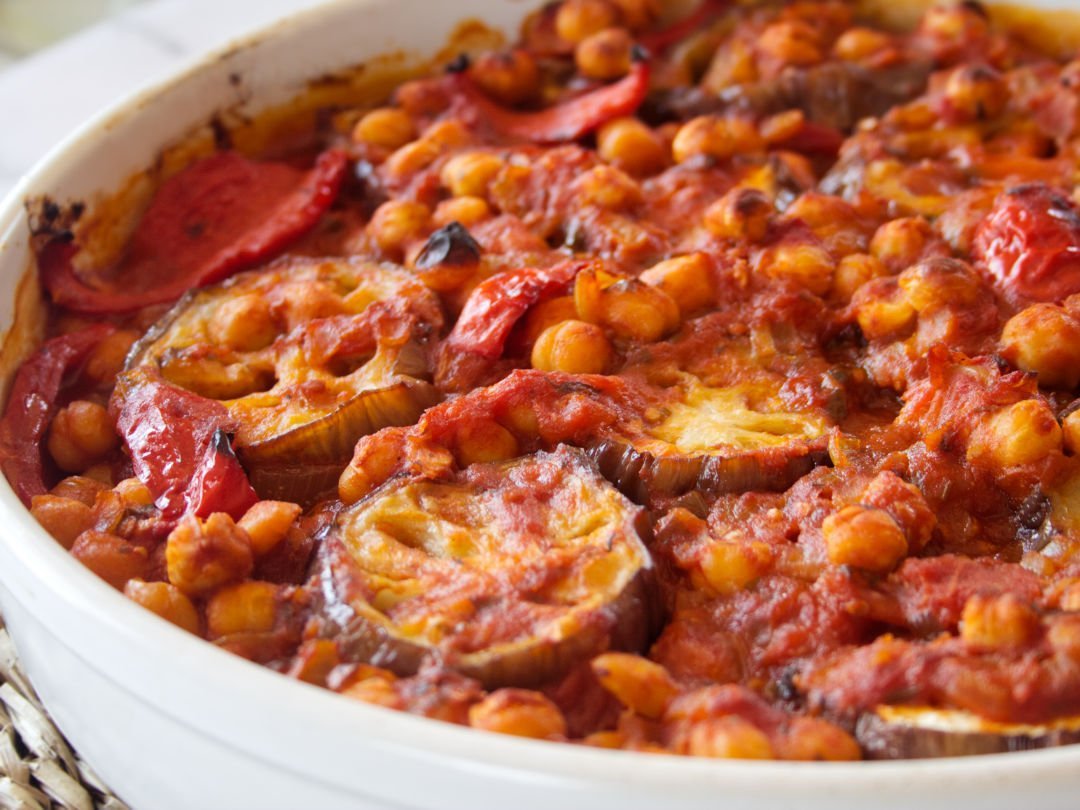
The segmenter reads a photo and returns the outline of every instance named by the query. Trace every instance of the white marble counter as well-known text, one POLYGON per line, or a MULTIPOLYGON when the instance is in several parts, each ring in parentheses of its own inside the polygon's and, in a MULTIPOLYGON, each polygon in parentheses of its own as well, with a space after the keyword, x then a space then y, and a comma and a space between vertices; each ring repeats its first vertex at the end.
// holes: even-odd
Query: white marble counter
POLYGON ((34 55, 11 64, 0 54, 0 108, 5 126, 0 127, 0 198, 14 185, 18 178, 82 121, 131 92, 152 83, 200 56, 291 12, 318 4, 318 0, 154 0, 137 6, 34 55))

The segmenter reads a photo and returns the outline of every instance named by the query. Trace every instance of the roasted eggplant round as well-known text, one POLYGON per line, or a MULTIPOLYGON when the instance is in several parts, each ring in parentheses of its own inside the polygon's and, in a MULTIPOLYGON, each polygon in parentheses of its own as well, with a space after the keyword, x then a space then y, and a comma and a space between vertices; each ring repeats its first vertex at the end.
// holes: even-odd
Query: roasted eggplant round
POLYGON ((127 362, 128 371, 150 367, 172 384, 225 404, 238 427, 233 445, 260 497, 309 503, 332 489, 358 438, 384 426, 410 424, 438 398, 429 381, 428 343, 442 325, 440 306, 432 294, 403 270, 389 265, 338 259, 289 258, 261 271, 240 275, 220 285, 197 290, 184 297, 133 349, 127 362))
POLYGON ((407 675, 416 672, 426 658, 436 660, 489 686, 545 684, 565 672, 574 664, 608 648, 640 650, 652 639, 658 614, 653 566, 642 538, 648 530, 644 514, 601 478, 582 452, 561 446, 554 453, 541 453, 508 462, 477 464, 441 479, 396 478, 338 515, 324 542, 316 576, 321 597, 322 634, 337 640, 343 659, 373 664, 407 675))

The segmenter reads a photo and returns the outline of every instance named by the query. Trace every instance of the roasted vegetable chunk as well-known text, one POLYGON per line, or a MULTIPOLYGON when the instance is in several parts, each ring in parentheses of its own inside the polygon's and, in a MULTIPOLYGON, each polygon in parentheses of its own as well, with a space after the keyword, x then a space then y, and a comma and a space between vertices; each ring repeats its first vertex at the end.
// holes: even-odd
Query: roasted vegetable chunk
POLYGON ((237 425, 234 445, 261 497, 308 502, 328 490, 347 462, 357 438, 382 427, 412 423, 437 397, 425 377, 428 373, 426 343, 441 327, 441 313, 431 293, 399 269, 367 263, 338 260, 290 259, 257 273, 242 275, 224 284, 194 292, 181 301, 134 349, 127 364, 131 370, 149 366, 174 385, 222 402, 237 425))
POLYGON ((652 561, 643 543, 643 514, 606 483, 578 450, 563 449, 505 463, 474 465, 463 472, 434 480, 415 477, 392 481, 340 514, 326 538, 317 580, 322 592, 322 633, 337 639, 346 657, 409 675, 425 660, 432 657, 488 686, 541 684, 566 672, 572 665, 609 647, 639 650, 650 640, 657 616, 652 561))

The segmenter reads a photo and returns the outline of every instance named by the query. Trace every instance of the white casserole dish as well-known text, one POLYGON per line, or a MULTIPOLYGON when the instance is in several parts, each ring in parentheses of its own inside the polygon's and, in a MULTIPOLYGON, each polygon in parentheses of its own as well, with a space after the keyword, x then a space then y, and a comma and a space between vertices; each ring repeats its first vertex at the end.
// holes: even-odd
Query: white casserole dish
MULTIPOLYGON (((766 763, 705 760, 616 752, 524 740, 478 732, 358 703, 272 673, 186 634, 129 601, 91 574, 40 529, 4 481, 0 483, 0 605, 28 673, 63 731, 119 795, 140 810, 190 810, 194 808, 505 808, 547 810, 552 807, 633 808, 912 808, 1075 808, 1080 794, 1080 747, 965 759, 839 764, 766 763)), ((284 22, 241 47, 211 57, 151 93, 135 97, 88 123, 36 167, 0 206, 0 331, 11 328, 17 287, 30 265, 24 198, 46 195, 59 201, 90 198, 152 164, 160 150, 238 99, 230 75, 239 74, 258 107, 282 103, 313 78, 397 48, 428 55, 442 45, 457 21, 473 16, 511 32, 533 4, 524 0, 356 0, 330 3, 284 22)), ((1042 2, 1043 7, 1069 7, 1070 2, 1042 2)))

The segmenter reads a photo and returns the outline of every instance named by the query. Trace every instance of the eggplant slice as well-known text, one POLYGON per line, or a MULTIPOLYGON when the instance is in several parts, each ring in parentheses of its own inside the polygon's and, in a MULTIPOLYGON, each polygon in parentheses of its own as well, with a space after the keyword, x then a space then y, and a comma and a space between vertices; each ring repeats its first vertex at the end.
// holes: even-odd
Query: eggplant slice
POLYGON ((415 673, 426 659, 433 659, 492 688, 505 685, 535 686, 562 676, 576 663, 609 648, 643 650, 654 635, 660 612, 652 561, 643 539, 649 530, 645 514, 602 479, 581 451, 562 447, 508 462, 476 464, 438 481, 416 477, 393 480, 340 513, 325 538, 316 565, 314 589, 321 594, 321 635, 336 640, 344 660, 378 665, 404 676, 415 673))
POLYGON ((623 427, 626 435, 607 435, 589 448, 603 475, 634 499, 649 504, 654 496, 679 495, 694 489, 713 495, 762 489, 780 492, 827 459, 827 434, 832 425, 823 413, 787 411, 768 385, 754 384, 711 388, 688 374, 684 385, 668 389, 672 399, 658 407, 647 408, 639 425, 623 427))
POLYGON ((965 711, 901 705, 883 705, 861 716, 856 726, 856 736, 868 757, 875 759, 901 759, 977 755, 1045 748, 1080 742, 1080 716, 1068 717, 1039 725, 997 723, 965 711))
POLYGON ((234 446, 258 494, 265 499, 282 499, 308 505, 332 491, 359 438, 383 427, 411 424, 439 398, 429 379, 428 342, 442 327, 441 310, 433 294, 403 270, 394 266, 349 260, 289 257, 264 269, 239 275, 222 284, 192 291, 156 324, 128 355, 127 370, 152 367, 171 383, 224 403, 238 425, 234 446))

